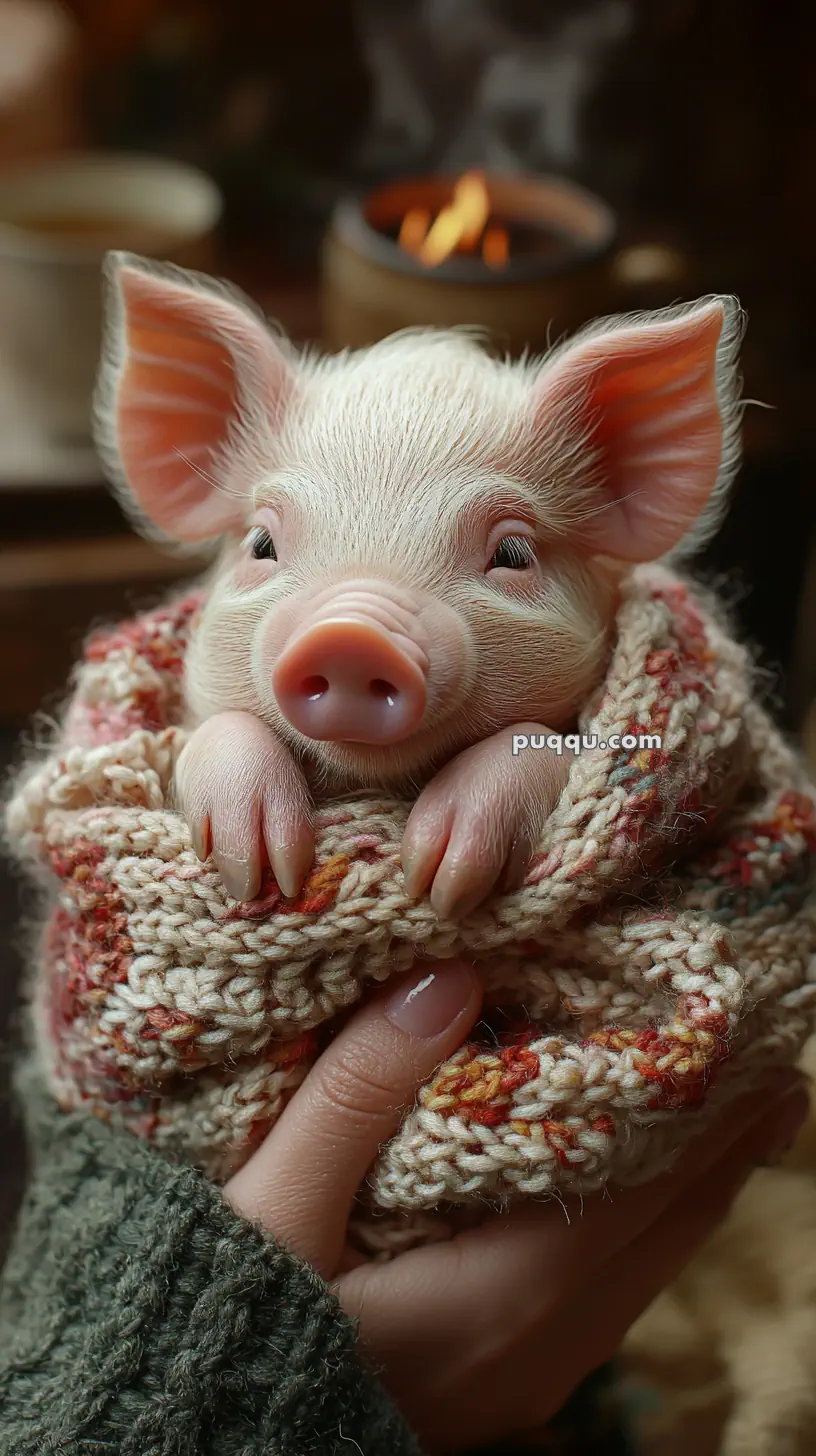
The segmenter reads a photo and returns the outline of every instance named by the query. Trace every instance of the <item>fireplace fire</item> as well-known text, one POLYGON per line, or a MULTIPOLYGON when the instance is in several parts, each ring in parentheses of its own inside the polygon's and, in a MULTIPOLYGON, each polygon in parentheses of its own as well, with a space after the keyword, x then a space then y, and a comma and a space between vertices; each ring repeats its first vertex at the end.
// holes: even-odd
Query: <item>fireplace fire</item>
POLYGON ((494 269, 504 269, 509 263, 510 234, 507 227, 491 219, 491 203, 484 172, 473 170, 462 175, 453 186, 451 201, 442 207, 434 217, 428 207, 413 207, 406 212, 400 225, 398 235, 398 243, 427 267, 436 267, 454 253, 464 254, 478 252, 486 265, 494 269))
POLYGON ((482 328, 511 353, 546 350, 552 337, 577 327, 595 315, 643 305, 636 287, 664 289, 668 303, 682 290, 683 259, 672 249, 652 246, 617 250, 617 217, 602 199, 563 178, 516 174, 496 175, 473 169, 456 177, 432 176, 397 180, 363 197, 346 197, 336 208, 323 250, 324 336, 330 348, 361 347, 403 327, 472 325, 482 328))

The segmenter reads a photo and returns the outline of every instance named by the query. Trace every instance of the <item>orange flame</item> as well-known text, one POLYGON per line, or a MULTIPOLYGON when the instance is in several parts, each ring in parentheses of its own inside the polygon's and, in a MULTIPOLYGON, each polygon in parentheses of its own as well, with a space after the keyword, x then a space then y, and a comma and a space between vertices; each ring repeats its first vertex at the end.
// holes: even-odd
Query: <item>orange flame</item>
POLYGON ((440 210, 434 219, 427 208, 411 208, 403 218, 398 237, 399 244, 426 266, 435 267, 453 254, 475 252, 481 242, 481 256, 488 267, 500 269, 507 266, 509 259, 509 236, 506 228, 494 223, 489 225, 490 203, 484 176, 480 171, 470 171, 459 178, 454 187, 451 202, 440 210))

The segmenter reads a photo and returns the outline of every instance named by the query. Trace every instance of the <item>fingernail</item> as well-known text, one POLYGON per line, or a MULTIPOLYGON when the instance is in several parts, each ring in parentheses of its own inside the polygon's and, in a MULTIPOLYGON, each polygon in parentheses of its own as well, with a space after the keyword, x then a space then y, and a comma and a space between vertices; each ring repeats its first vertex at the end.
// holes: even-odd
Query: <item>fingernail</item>
POLYGON ((400 1030, 414 1036, 426 1039, 440 1035, 472 1004, 477 988, 475 972, 462 962, 452 961, 414 974, 408 984, 404 981, 386 1001, 385 1010, 389 1020, 400 1030))
POLYGON ((805 1088, 798 1086, 778 1102, 756 1130, 755 1137, 758 1157, 761 1163, 770 1166, 777 1162, 789 1152, 795 1144, 799 1132, 810 1111, 810 1098, 805 1088))

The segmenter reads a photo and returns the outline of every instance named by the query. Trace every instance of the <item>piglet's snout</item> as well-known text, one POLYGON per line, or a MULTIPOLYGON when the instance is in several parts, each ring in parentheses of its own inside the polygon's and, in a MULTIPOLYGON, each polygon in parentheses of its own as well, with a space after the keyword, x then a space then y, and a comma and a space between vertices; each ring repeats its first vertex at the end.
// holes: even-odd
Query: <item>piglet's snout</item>
POLYGON ((418 628, 410 613, 373 594, 359 592, 331 600, 287 642, 274 668, 272 685, 280 711, 296 730, 314 740, 385 745, 397 743, 411 734, 421 723, 426 707, 428 660, 418 628))

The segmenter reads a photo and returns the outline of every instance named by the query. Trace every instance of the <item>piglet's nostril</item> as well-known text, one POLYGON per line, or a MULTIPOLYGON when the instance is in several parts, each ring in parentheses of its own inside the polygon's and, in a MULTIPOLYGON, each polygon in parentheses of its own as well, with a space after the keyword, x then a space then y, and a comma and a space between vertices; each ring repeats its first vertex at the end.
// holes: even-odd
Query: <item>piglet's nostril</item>
POLYGON ((374 697, 383 699, 391 705, 395 703, 399 695, 399 690, 395 685, 383 679, 376 678, 371 680, 369 687, 370 692, 374 697))
POLYGON ((402 741, 419 727, 425 712, 427 693, 427 659, 422 648, 412 641, 382 627, 376 621, 338 618, 315 622, 291 639, 273 669, 273 691, 282 716, 300 733, 315 740, 386 745, 402 741))

